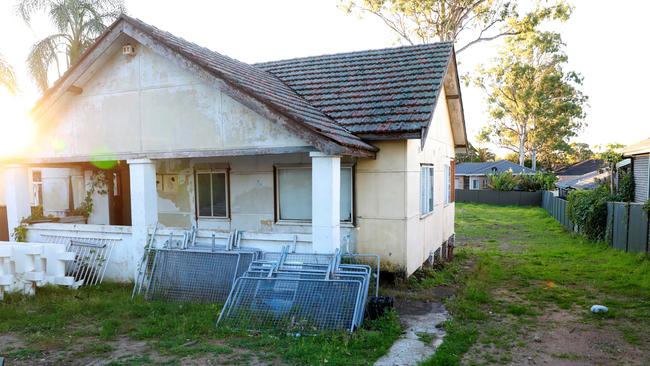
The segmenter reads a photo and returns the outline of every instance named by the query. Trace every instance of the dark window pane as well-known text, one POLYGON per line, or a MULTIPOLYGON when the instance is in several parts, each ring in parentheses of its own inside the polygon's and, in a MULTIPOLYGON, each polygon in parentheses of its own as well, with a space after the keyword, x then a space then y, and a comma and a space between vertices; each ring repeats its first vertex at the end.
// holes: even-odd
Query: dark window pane
POLYGON ((198 208, 199 216, 212 216, 211 207, 211 196, 210 189, 211 191, 210 178, 210 174, 197 174, 198 200, 198 208))
POLYGON ((212 184, 213 206, 213 216, 218 217, 226 217, 227 208, 226 205, 226 188, 225 173, 216 173, 212 175, 212 184))

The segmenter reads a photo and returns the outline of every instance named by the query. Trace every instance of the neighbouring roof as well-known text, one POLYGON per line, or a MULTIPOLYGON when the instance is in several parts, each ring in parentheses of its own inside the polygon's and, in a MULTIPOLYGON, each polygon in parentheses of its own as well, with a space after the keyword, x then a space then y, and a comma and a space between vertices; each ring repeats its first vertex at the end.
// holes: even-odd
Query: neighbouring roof
POLYGON ((601 159, 589 159, 584 161, 573 164, 563 168, 556 171, 556 175, 560 176, 580 176, 592 172, 600 170, 606 166, 605 162, 601 159))
POLYGON ((467 162, 458 164, 456 167, 455 175, 486 175, 511 171, 515 174, 536 174, 531 168, 524 167, 507 160, 498 160, 500 161, 488 162, 467 162))
POLYGON ((54 93, 64 93, 69 78, 79 66, 88 67, 89 54, 103 51, 96 46, 113 31, 123 32, 137 40, 139 35, 144 35, 225 83, 230 87, 262 104, 272 112, 279 115, 309 132, 340 146, 372 154, 378 150, 363 139, 365 133, 379 134, 392 133, 390 139, 404 138, 410 133, 407 138, 420 137, 431 121, 437 99, 444 84, 454 91, 448 98, 456 104, 449 104, 454 111, 456 124, 452 128, 455 132, 455 143, 458 148, 466 145, 466 134, 452 43, 438 43, 304 58, 251 65, 231 58, 195 44, 126 15, 121 15, 66 73, 48 90, 34 108, 37 112, 54 93), (453 66, 454 79, 448 77, 448 69, 453 66))
POLYGON ((627 146, 620 150, 621 153, 625 156, 630 156, 650 153, 650 138, 648 138, 638 143, 627 146))
POLYGON ((446 74, 453 50, 453 44, 449 42, 438 43, 301 58, 255 64, 256 66, 272 73, 288 85, 311 104, 333 118, 340 124, 355 134, 406 132, 420 133, 429 123, 446 74))
POLYGON ((599 183, 605 180, 609 176, 609 172, 592 171, 585 174, 558 182, 556 184, 557 187, 563 189, 593 189, 597 187, 599 183))

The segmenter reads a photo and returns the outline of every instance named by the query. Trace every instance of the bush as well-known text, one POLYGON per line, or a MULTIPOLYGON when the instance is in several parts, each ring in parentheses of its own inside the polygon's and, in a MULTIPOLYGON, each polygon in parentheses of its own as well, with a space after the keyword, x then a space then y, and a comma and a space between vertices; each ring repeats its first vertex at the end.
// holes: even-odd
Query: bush
POLYGON ((583 234, 588 238, 595 241, 604 240, 607 224, 607 201, 613 200, 607 185, 602 185, 593 190, 576 190, 571 192, 568 196, 568 211, 569 217, 573 224, 577 226, 579 232, 583 234))
POLYGON ((513 191, 517 187, 519 182, 519 178, 510 171, 488 175, 488 184, 491 189, 497 191, 513 191))
POLYGON ((541 172, 537 172, 532 175, 524 175, 520 176, 519 181, 519 190, 527 191, 550 190, 554 190, 557 179, 555 175, 548 173, 541 172))
POLYGON ((619 176, 618 195, 617 200, 624 202, 630 202, 634 200, 634 193, 635 187, 632 172, 620 172, 619 176))

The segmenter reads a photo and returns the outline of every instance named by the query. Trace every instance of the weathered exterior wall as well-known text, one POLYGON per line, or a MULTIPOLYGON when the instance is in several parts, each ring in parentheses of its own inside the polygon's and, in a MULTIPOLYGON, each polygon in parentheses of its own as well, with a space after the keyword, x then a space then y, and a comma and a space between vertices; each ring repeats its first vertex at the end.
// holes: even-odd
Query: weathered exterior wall
MULTIPOLYGON (((174 190, 163 189, 158 184, 158 219, 160 224, 169 228, 187 228, 192 225, 197 225, 199 229, 229 232, 235 229, 260 233, 278 233, 311 234, 311 223, 297 223, 275 222, 274 179, 274 165, 311 165, 311 158, 305 153, 293 154, 182 159, 161 160, 156 163, 157 179, 169 179, 174 176, 178 183, 174 190), (195 171, 207 171, 212 169, 228 169, 229 179, 229 200, 230 214, 228 218, 196 218, 195 171)), ((354 243, 355 231, 350 225, 343 224, 341 230, 342 244, 354 243)))
POLYGON ((444 88, 440 94, 428 135, 423 148, 420 140, 407 140, 407 189, 406 216, 407 224, 406 247, 407 257, 406 266, 407 274, 411 274, 439 248, 454 232, 455 203, 446 203, 446 192, 445 169, 455 157, 455 152, 444 88), (424 216, 420 215, 420 164, 434 164, 434 211, 424 216))
POLYGON ((358 252, 379 254, 386 269, 397 271, 404 269, 406 260, 406 202, 407 198, 406 181, 407 141, 395 141, 377 142, 376 146, 380 149, 375 159, 359 159, 356 168, 356 218, 358 226, 358 233, 356 245, 358 252))
POLYGON ((434 118, 423 149, 419 139, 376 143, 380 149, 376 159, 359 159, 356 170, 356 199, 358 230, 357 251, 381 254, 383 263, 391 270, 405 270, 407 274, 413 273, 437 249, 454 233, 454 203, 445 204, 445 165, 449 165, 454 158, 454 146, 444 90, 436 107, 434 118), (434 164, 434 208, 433 213, 420 217, 420 164, 434 164))
POLYGON ((106 156, 133 153, 216 150, 281 147, 304 147, 305 143, 288 131, 247 108, 179 66, 147 49, 138 45, 136 56, 128 57, 116 52, 106 56, 105 65, 83 85, 77 85, 84 89, 80 95, 66 98, 67 102, 59 102, 39 121, 41 141, 34 145, 42 149, 33 153, 37 157, 63 157, 106 156))

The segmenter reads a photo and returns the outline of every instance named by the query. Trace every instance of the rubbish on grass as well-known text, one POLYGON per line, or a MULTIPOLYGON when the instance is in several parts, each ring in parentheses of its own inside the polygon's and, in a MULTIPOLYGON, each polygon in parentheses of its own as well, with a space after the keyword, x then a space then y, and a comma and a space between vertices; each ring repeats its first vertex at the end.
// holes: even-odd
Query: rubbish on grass
POLYGON ((608 307, 601 305, 593 305, 591 308, 591 312, 594 313, 604 313, 608 312, 608 307))

